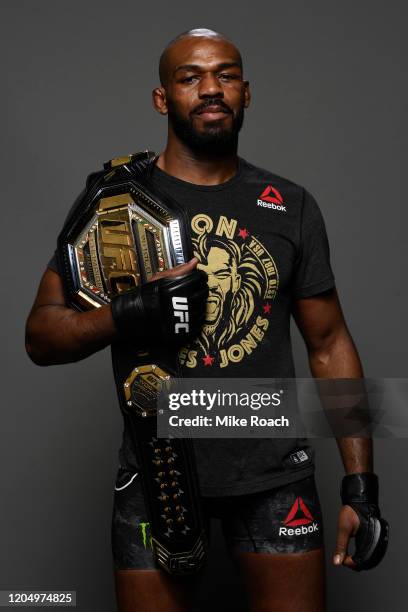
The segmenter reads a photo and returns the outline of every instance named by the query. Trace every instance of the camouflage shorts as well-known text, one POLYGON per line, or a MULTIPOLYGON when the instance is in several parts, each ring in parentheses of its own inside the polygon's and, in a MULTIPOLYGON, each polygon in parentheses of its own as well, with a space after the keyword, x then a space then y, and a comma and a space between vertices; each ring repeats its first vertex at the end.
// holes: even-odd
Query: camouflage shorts
MULTIPOLYGON (((221 497, 202 497, 203 508, 209 536, 211 518, 220 519, 227 547, 230 552, 288 553, 305 552, 323 547, 323 526, 319 499, 313 475, 289 484, 260 492, 244 495, 221 497)), ((147 569, 156 567, 153 555, 149 522, 139 472, 120 466, 116 481, 112 525, 112 548, 115 569, 147 569)))

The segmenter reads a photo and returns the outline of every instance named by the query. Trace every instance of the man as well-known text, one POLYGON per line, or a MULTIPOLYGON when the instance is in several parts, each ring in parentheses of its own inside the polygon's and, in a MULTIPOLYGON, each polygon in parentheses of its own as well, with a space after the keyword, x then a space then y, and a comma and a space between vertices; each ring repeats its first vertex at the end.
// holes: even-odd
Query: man
MULTIPOLYGON (((154 276, 152 280, 191 273, 195 266, 207 272, 209 292, 205 321, 195 342, 181 349, 179 355, 185 376, 294 377, 289 324, 292 313, 307 345, 312 375, 319 378, 363 378, 360 360, 342 314, 329 261, 329 251, 323 219, 314 198, 302 187, 246 162, 237 155, 238 137, 250 99, 249 81, 244 80, 241 55, 233 43, 214 31, 197 29, 180 35, 165 48, 160 60, 160 86, 153 90, 154 109, 168 118, 168 145, 159 157, 152 174, 153 184, 187 207, 196 257, 186 264, 154 276)), ((317 612, 325 609, 324 562, 321 513, 313 476, 313 454, 305 439, 268 440, 194 440, 201 492, 206 515, 221 517, 227 544, 240 569, 253 611, 267 610, 317 612), (312 524, 312 529, 300 530, 291 527, 312 524)), ((175 580, 154 567, 150 541, 150 532, 136 462, 125 430, 115 496, 112 534, 118 604, 121 611, 165 610, 171 612, 191 609, 194 582, 175 580)), ((44 274, 27 325, 27 352, 35 363, 46 365, 80 360, 114 342, 119 337, 119 314, 108 305, 81 314, 66 307, 61 279, 54 258, 44 274)), ((362 486, 372 475, 372 445, 370 439, 342 438, 337 441, 347 475, 360 474, 362 486)), ((347 551, 349 539, 357 533, 362 517, 347 502, 340 509, 334 564, 352 568, 355 563, 347 551)))

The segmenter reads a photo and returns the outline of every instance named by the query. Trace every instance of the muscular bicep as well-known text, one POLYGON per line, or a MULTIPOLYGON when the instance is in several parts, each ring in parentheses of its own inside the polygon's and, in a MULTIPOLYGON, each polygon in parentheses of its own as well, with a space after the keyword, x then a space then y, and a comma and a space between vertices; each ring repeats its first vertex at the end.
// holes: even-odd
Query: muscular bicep
POLYGON ((58 361, 47 361, 44 357, 52 346, 63 339, 70 330, 68 323, 70 318, 76 313, 66 305, 62 282, 61 278, 58 273, 47 267, 41 279, 36 296, 26 322, 25 337, 25 345, 27 353, 33 361, 39 365, 49 365, 58 361))
POLYGON ((38 289, 37 294, 32 307, 30 314, 42 306, 66 306, 65 298, 61 276, 50 268, 47 268, 42 277, 38 289))
POLYGON ((296 323, 309 351, 318 350, 328 345, 341 330, 345 330, 346 326, 343 314, 336 289, 334 288, 314 296, 302 299, 298 299, 293 302, 292 309, 292 313, 296 323))

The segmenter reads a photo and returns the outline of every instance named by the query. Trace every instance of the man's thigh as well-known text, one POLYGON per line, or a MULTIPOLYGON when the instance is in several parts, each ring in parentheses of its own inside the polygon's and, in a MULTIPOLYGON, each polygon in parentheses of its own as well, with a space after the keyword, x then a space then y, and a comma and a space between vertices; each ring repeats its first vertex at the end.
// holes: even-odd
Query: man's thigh
POLYGON ((320 504, 314 478, 310 476, 300 481, 259 493, 229 499, 224 508, 226 512, 223 518, 223 530, 229 551, 236 562, 247 590, 253 612, 275 611, 284 612, 320 612, 324 611, 325 589, 325 569, 323 545, 323 527, 320 504))
POLYGON ((179 578, 170 576, 156 566, 153 555, 150 527, 139 474, 132 469, 120 468, 117 475, 112 520, 112 546, 116 593, 118 612, 178 612, 186 612, 190 610, 198 578, 179 578))
POLYGON ((232 553, 241 575, 243 583, 248 594, 251 612, 325 612, 325 565, 323 548, 303 553, 276 554, 266 553, 232 553))
POLYGON ((194 578, 177 578, 166 574, 162 569, 124 569, 115 571, 115 583, 118 612, 191 612, 197 586, 194 578))

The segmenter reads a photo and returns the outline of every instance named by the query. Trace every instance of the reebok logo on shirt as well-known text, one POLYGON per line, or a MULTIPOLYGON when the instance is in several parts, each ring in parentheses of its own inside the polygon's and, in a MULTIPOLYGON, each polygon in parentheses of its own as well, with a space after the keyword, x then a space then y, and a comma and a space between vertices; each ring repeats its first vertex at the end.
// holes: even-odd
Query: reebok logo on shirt
POLYGON ((257 205, 279 211, 286 212, 286 207, 284 204, 283 198, 279 191, 271 185, 268 185, 260 195, 257 201, 257 205))

